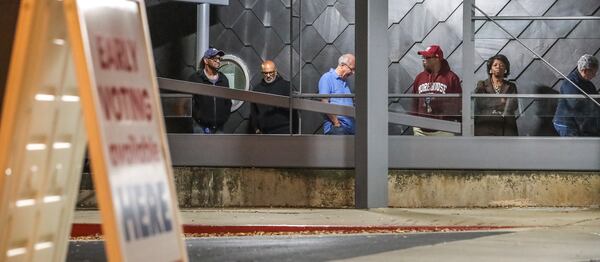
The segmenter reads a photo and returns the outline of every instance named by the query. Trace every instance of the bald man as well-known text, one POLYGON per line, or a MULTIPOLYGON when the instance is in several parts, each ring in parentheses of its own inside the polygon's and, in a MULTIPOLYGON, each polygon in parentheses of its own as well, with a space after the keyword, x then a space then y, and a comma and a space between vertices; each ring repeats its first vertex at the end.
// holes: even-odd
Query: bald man
MULTIPOLYGON (((289 126, 290 122, 289 117, 289 109, 259 104, 252 104, 250 119, 250 128, 252 133, 273 134, 290 134, 289 126)), ((260 83, 253 88, 254 91, 285 96, 289 96, 290 83, 278 75, 276 66, 274 62, 270 60, 265 60, 261 66, 261 70, 263 77, 260 83)), ((295 132, 296 128, 295 126, 293 131, 295 132)), ((297 124, 295 120, 293 124, 297 124)), ((294 119, 296 114, 294 113, 294 119)))

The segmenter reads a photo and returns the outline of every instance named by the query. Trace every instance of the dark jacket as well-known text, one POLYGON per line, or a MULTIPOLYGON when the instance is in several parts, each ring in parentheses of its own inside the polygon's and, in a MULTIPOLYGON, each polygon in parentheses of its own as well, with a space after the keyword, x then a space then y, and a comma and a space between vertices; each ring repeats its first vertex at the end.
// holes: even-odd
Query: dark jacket
MULTIPOLYGON (((216 97, 200 95, 193 95, 193 100, 192 116, 195 121, 202 126, 220 129, 229 118, 232 104, 231 99, 216 98, 216 97)), ((190 76, 189 81, 211 85, 213 85, 209 80, 202 69, 190 76)), ((229 88, 229 83, 225 75, 218 71, 219 79, 214 85, 229 88)))
MULTIPOLYGON (((518 132, 515 114, 518 108, 518 100, 515 98, 476 98, 474 101, 474 113, 475 135, 478 136, 518 136, 518 132)), ((474 92, 480 94, 496 94, 490 79, 479 81, 474 92)), ((508 81, 504 81, 499 94, 517 94, 516 85, 508 81)))
MULTIPOLYGON (((553 122, 560 125, 564 125, 578 130, 581 136, 596 136, 600 135, 600 108, 592 101, 587 98, 568 99, 563 99, 559 99, 553 122)), ((592 94, 599 94, 593 83, 582 78, 579 72, 576 70, 569 75, 568 78, 582 88, 585 93, 592 94)), ((560 94, 583 94, 574 85, 567 81, 564 81, 560 88, 560 94)))
MULTIPOLYGON (((251 122, 251 133, 254 133, 256 129, 257 129, 266 134, 279 133, 289 133, 289 109, 253 103, 251 107, 250 124, 251 122)), ((278 75, 274 82, 269 84, 262 80, 259 84, 254 87, 253 91, 285 96, 289 96, 290 83, 278 75)), ((293 131, 296 132, 297 121, 294 121, 293 131)), ((293 119, 296 119, 296 111, 294 111, 293 119)))
MULTIPOLYGON (((447 61, 443 59, 441 68, 439 72, 435 74, 425 71, 418 74, 413 83, 413 94, 441 94, 462 93, 461 83, 459 77, 451 70, 447 61)), ((461 121, 460 111, 462 102, 461 98, 442 98, 424 97, 413 100, 413 108, 415 115, 453 121, 461 121)), ((424 131, 433 131, 429 130, 424 129, 424 131)))

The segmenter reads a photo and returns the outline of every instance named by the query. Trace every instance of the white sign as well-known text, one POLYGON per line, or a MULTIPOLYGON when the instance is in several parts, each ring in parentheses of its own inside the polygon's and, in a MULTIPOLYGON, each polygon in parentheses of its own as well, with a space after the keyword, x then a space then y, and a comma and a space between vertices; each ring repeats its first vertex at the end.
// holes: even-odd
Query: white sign
POLYGON ((161 112, 159 108, 155 73, 147 39, 143 1, 113 0, 75 0, 78 12, 85 52, 92 60, 87 59, 91 91, 98 128, 97 132, 101 143, 104 166, 110 191, 113 220, 118 234, 121 256, 124 260, 137 261, 179 261, 187 259, 182 242, 181 229, 178 220, 177 205, 170 175, 170 162, 163 132, 161 112))

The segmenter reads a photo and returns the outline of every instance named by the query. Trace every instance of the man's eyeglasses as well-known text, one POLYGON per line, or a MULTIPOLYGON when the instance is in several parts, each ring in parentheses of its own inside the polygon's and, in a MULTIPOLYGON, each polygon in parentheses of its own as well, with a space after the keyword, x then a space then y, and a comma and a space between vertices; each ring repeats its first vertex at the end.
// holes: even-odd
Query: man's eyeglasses
POLYGON ((208 58, 208 60, 217 61, 221 61, 221 57, 215 56, 216 57, 208 58))
POLYGON ((347 67, 347 68, 351 70, 352 73, 355 73, 355 68, 353 68, 348 65, 344 63, 341 64, 347 67))
POLYGON ((269 71, 267 72, 265 71, 261 72, 265 75, 273 75, 277 72, 275 71, 269 71))

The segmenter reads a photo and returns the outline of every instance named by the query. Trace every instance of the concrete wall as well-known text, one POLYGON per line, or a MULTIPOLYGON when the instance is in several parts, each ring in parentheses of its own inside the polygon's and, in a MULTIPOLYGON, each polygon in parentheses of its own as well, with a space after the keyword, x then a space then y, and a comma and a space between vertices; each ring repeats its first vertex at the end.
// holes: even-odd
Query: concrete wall
POLYGON ((572 172, 506 171, 458 171, 436 170, 392 170, 389 176, 389 202, 391 206, 404 207, 487 207, 510 206, 592 206, 600 204, 600 174, 592 172, 572 172))
MULTIPOLYGON (((389 207, 487 207, 510 206, 595 206, 600 205, 600 174, 591 172, 488 171, 438 170, 391 170, 389 177, 389 207)), ((180 206, 184 208, 205 207, 304 207, 327 208, 354 208, 354 172, 350 170, 282 169, 177 167, 175 171, 175 179, 180 206)), ((78 207, 96 207, 89 175, 83 177, 78 207)))

